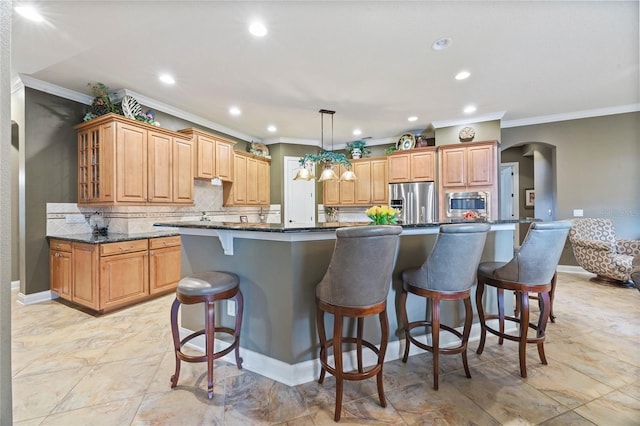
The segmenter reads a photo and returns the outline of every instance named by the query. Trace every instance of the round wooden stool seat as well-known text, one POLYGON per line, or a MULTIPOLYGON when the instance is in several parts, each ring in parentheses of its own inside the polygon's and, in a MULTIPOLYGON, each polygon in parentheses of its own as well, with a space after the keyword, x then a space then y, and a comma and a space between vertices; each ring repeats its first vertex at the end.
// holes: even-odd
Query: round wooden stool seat
POLYGON ((179 281, 176 292, 176 296, 171 309, 171 324, 176 364, 175 372, 171 379, 171 388, 177 387, 180 370, 180 362, 207 362, 208 398, 213 399, 213 361, 235 350, 235 356, 237 368, 242 369, 242 359, 239 355, 239 341, 243 310, 243 297, 239 287, 239 280, 237 275, 231 273, 215 271, 207 271, 186 276, 179 281), (205 325, 203 329, 196 331, 181 339, 178 326, 178 311, 181 304, 195 304, 198 303, 205 303, 205 325), (237 302, 235 328, 216 326, 215 321, 215 301, 223 300, 235 298, 237 302), (182 352, 183 346, 200 335, 205 335, 205 355, 189 355, 182 352), (221 350, 214 352, 215 333, 224 333, 233 337, 233 341, 221 350))

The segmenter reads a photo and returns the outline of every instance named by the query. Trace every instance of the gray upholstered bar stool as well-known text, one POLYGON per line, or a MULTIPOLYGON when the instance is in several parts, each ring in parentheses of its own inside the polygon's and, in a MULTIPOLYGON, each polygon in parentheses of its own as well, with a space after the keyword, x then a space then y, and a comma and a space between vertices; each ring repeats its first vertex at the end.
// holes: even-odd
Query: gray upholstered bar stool
POLYGON ((526 378, 526 343, 536 343, 541 363, 547 365, 544 349, 545 332, 550 313, 551 304, 550 293, 556 278, 556 270, 571 224, 568 220, 556 222, 536 222, 532 223, 521 247, 515 250, 513 258, 508 262, 487 262, 479 264, 478 273, 478 284, 476 292, 476 301, 481 329, 480 343, 476 353, 481 354, 484 348, 487 331, 499 337, 499 344, 503 344, 503 339, 519 342, 519 360, 521 377, 526 378), (482 300, 486 284, 497 289, 498 303, 498 314, 485 315, 482 300), (517 308, 520 317, 504 315, 504 290, 515 291, 517 308), (529 300, 529 293, 538 294, 540 309, 539 318, 537 324, 530 323, 529 300), (517 323, 519 331, 517 336, 505 333, 505 320, 517 323), (498 319, 499 331, 487 326, 487 320, 498 319), (535 337, 527 337, 529 327, 536 331, 535 337))
POLYGON ((242 369, 242 359, 239 355, 239 342, 243 311, 243 297, 239 287, 239 281, 238 276, 232 273, 213 271, 207 271, 184 277, 179 281, 176 292, 176 296, 171 309, 171 325, 174 347, 176 365, 175 372, 171 379, 171 388, 176 387, 179 377, 181 361, 190 362, 207 362, 208 399, 213 399, 213 361, 235 350, 236 367, 242 369), (194 332, 181 340, 178 327, 178 312, 180 304, 195 304, 198 303, 205 303, 205 328, 194 332), (215 302, 221 300, 235 298, 237 302, 235 328, 215 326, 215 302), (182 352, 182 347, 191 340, 200 335, 205 335, 205 355, 189 355, 182 352), (233 336, 233 341, 226 347, 218 352, 214 352, 215 333, 225 333, 233 336))
POLYGON ((320 353, 321 371, 318 383, 322 384, 327 371, 336 378, 336 396, 334 420, 339 421, 341 414, 343 387, 343 380, 363 380, 377 375, 377 387, 381 406, 386 407, 386 400, 384 395, 382 370, 389 336, 389 326, 386 311, 386 302, 392 279, 392 275, 395 264, 401 226, 362 226, 339 228, 336 232, 336 241, 333 254, 324 277, 316 287, 317 317, 317 324, 320 343, 320 353), (372 343, 363 339, 364 317, 378 314, 381 330, 381 341, 379 349, 372 343), (345 373, 343 366, 343 344, 356 344, 357 370, 345 373), (343 336, 343 317, 357 318, 357 337, 343 336), (363 346, 374 352, 378 356, 376 365, 365 370, 363 366, 362 350, 363 346), (333 314, 333 334, 331 339, 327 340, 324 322, 325 311, 333 314), (334 365, 330 365, 328 361, 329 348, 333 348, 334 365))
POLYGON ((481 223, 441 225, 434 248, 421 267, 417 269, 407 270, 402 273, 403 283, 400 307, 406 341, 403 362, 407 362, 411 343, 433 354, 434 389, 438 390, 439 372, 439 354, 461 354, 466 376, 471 377, 467 361, 467 347, 473 316, 470 293, 470 289, 475 282, 477 269, 479 264, 490 225, 481 223), (465 320, 462 333, 452 327, 440 323, 440 300, 463 300, 465 308, 465 320), (432 300, 431 321, 423 320, 409 322, 406 305, 408 292, 432 300), (460 339, 460 345, 448 348, 439 348, 440 329, 450 332, 460 339), (428 327, 431 326, 432 345, 422 343, 411 335, 411 330, 417 327, 428 327))

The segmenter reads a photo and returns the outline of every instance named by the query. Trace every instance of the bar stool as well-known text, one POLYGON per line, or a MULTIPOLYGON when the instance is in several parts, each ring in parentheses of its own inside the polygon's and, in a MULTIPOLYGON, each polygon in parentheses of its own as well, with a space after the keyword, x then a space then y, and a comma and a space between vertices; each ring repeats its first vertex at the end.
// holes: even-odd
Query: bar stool
POLYGON ((471 377, 467 361, 467 343, 469 338, 473 316, 470 294, 470 288, 475 283, 476 273, 490 226, 489 224, 472 224, 441 225, 434 248, 421 267, 417 269, 407 270, 402 273, 403 283, 400 306, 406 341, 403 362, 407 362, 411 343, 433 354, 434 389, 438 391, 439 371, 439 354, 461 354, 466 377, 471 377), (465 320, 462 333, 447 325, 440 323, 440 300, 463 300, 465 308, 465 320), (423 320, 409 322, 406 305, 408 292, 432 300, 431 321, 423 320), (460 339, 460 345, 449 348, 439 348, 440 329, 450 332, 460 339), (432 345, 422 343, 411 335, 411 330, 417 327, 426 327, 431 326, 432 345))
POLYGON ((481 329, 480 342, 476 353, 481 354, 484 348, 487 331, 499 337, 499 344, 502 345, 504 339, 517 341, 519 345, 519 364, 521 377, 526 378, 526 343, 536 343, 542 365, 547 363, 544 348, 546 327, 550 314, 551 301, 550 294, 556 279, 556 270, 571 224, 568 220, 555 222, 536 222, 532 223, 521 247, 515 251, 514 256, 509 262, 487 262, 479 264, 478 273, 478 284, 476 292, 476 301, 481 329), (495 287, 497 290, 498 314, 485 315, 482 300, 486 284, 495 287), (518 316, 504 316, 504 290, 515 291, 518 316), (540 313, 537 324, 530 323, 529 300, 529 293, 537 294, 539 298, 540 313), (505 333, 505 319, 519 325, 518 336, 505 333), (487 320, 498 319, 498 330, 488 327, 487 320), (527 337, 529 327, 536 332, 535 337, 527 337))
POLYGON ((331 261, 323 278, 316 287, 317 317, 317 324, 320 343, 320 354, 321 370, 318 382, 322 384, 327 371, 336 378, 336 395, 334 420, 339 422, 341 414, 343 387, 343 380, 363 380, 376 376, 378 393, 381 406, 386 408, 386 401, 383 388, 383 366, 389 335, 389 326, 386 311, 386 303, 391 283, 397 252, 401 226, 360 226, 340 228, 336 231, 336 241, 331 261), (363 339, 364 317, 378 314, 381 330, 381 341, 379 349, 372 343, 363 339), (357 359, 357 371, 344 372, 342 345, 346 343, 356 345, 357 359), (343 317, 357 319, 357 337, 343 336, 343 317), (377 365, 365 370, 363 366, 362 350, 364 346, 377 355, 377 365), (333 314, 333 334, 331 339, 327 340, 325 330, 324 319, 325 311, 333 314), (328 350, 333 347, 334 365, 328 363, 328 350))
POLYGON ((179 377, 181 361, 190 362, 207 362, 208 399, 213 399, 213 364, 215 360, 235 350, 235 357, 237 368, 241 370, 243 361, 239 354, 239 342, 243 310, 243 297, 239 287, 239 280, 237 275, 230 273, 214 271, 207 271, 184 277, 179 281, 176 292, 176 296, 171 309, 171 324, 176 364, 175 372, 171 379, 171 388, 176 387, 179 377), (198 303, 205 303, 205 328, 194 332, 181 340, 178 327, 178 312, 180 304, 195 304, 198 303), (215 325, 215 302, 221 300, 235 298, 237 302, 235 329, 215 325), (205 335, 205 355, 188 355, 182 352, 182 347, 196 337, 201 335, 205 335), (225 333, 233 336, 233 342, 219 352, 214 352, 215 333, 225 333))

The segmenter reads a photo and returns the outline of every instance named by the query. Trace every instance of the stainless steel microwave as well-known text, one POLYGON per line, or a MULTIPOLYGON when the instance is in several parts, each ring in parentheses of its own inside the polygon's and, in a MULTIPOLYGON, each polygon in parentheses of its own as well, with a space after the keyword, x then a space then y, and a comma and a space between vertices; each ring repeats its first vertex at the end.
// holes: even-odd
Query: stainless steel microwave
POLYGON ((471 211, 482 217, 490 217, 490 204, 489 193, 487 192, 477 191, 479 192, 446 192, 446 215, 450 218, 458 218, 463 216, 467 212, 471 211))

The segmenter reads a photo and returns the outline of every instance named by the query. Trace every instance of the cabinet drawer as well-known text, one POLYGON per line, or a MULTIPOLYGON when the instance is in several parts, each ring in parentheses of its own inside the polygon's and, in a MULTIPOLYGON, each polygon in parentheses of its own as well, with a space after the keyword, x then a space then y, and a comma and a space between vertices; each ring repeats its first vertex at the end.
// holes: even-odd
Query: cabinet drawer
POLYGON ((100 255, 105 256, 140 251, 144 251, 148 249, 148 239, 143 239, 139 240, 135 240, 119 242, 100 244, 100 255))
POLYGON ((67 241, 57 240, 52 239, 51 241, 50 239, 50 249, 53 250, 63 251, 67 252, 71 252, 72 245, 71 242, 67 241))
POLYGON ((167 247, 178 246, 181 244, 181 238, 178 234, 177 236, 154 238, 149 239, 149 249, 151 250, 163 248, 167 247))

